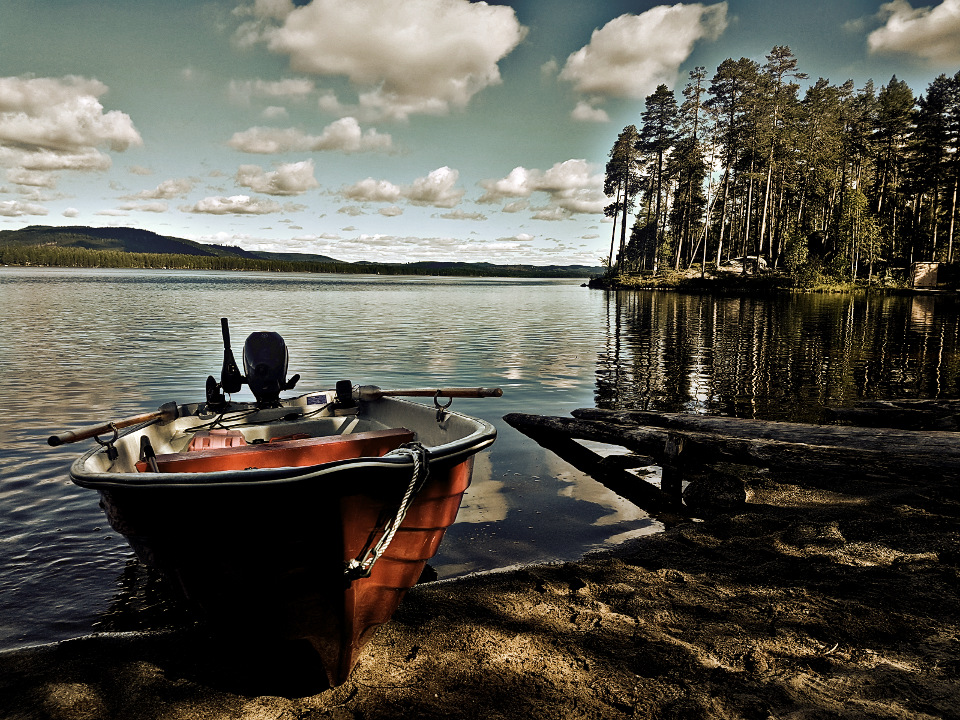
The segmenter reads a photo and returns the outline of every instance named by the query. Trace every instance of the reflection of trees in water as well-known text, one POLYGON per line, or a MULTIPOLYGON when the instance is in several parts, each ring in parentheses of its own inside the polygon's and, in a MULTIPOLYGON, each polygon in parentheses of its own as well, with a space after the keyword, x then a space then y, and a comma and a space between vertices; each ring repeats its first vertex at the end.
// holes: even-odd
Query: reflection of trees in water
POLYGON ((770 419, 816 421, 823 419, 822 408, 866 398, 942 397, 959 395, 960 347, 958 340, 958 307, 951 299, 930 297, 862 297, 803 294, 768 297, 718 297, 667 292, 624 292, 607 294, 607 340, 598 357, 596 398, 599 408, 708 412, 770 419))

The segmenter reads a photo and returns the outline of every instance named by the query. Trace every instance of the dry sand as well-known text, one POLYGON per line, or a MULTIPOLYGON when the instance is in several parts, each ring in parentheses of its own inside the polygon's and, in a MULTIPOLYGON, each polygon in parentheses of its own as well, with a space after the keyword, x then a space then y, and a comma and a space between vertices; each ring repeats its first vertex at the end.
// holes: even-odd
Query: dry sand
POLYGON ((192 718, 373 720, 379 718, 684 718, 815 719, 830 718, 960 718, 960 491, 933 477, 882 485, 811 478, 798 481, 743 469, 748 504, 575 563, 533 567, 419 586, 410 592, 393 621, 381 628, 347 684, 324 690, 319 669, 307 655, 283 655, 275 648, 230 647, 212 642, 199 627, 166 633, 101 635, 0 655, 0 719, 192 718))

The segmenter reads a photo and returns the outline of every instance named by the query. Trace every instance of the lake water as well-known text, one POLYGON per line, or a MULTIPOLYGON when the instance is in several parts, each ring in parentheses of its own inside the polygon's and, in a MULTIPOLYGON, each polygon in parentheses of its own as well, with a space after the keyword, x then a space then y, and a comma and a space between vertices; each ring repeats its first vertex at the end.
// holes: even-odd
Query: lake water
POLYGON ((387 388, 450 385, 503 387, 503 399, 456 400, 453 408, 494 422, 501 435, 478 459, 472 487, 432 566, 441 578, 526 563, 569 559, 661 528, 657 522, 501 422, 510 411, 564 416, 577 407, 639 408, 727 414, 783 420, 820 421, 824 408, 876 397, 957 397, 960 368, 957 300, 932 296, 875 298, 803 295, 758 300, 648 292, 608 293, 582 288, 579 280, 477 279, 160 271, 0 268, 0 455, 0 649, 73 637, 97 630, 154 627, 176 619, 176 612, 101 514, 96 493, 73 486, 66 474, 70 461, 89 445, 48 448, 48 435, 151 410, 168 401, 198 402, 208 374, 218 375, 222 354, 219 317, 230 317, 234 350, 253 330, 276 330, 290 349, 290 372, 302 375, 298 389, 329 388, 340 378, 387 388))

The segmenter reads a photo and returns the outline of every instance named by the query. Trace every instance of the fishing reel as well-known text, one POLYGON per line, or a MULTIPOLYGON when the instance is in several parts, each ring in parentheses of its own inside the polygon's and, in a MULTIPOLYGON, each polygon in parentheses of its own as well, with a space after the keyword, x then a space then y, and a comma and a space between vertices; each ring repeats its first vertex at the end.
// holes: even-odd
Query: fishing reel
POLYGON ((245 383, 251 388, 259 407, 278 407, 280 391, 293 389, 301 378, 299 374, 286 378, 289 357, 286 345, 282 337, 276 332, 261 331, 252 333, 245 341, 242 355, 245 375, 240 372, 232 352, 227 318, 221 318, 224 347, 224 357, 219 384, 212 375, 208 376, 206 384, 207 404, 214 407, 226 404, 225 395, 238 392, 245 383))

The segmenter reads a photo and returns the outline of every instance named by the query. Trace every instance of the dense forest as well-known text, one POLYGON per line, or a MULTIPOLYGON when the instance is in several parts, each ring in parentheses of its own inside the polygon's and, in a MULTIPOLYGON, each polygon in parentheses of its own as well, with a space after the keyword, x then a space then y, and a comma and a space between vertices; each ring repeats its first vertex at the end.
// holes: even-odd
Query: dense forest
POLYGON ((807 78, 789 47, 776 46, 762 64, 746 58, 724 60, 710 80, 703 66, 691 71, 680 102, 664 84, 646 98, 640 124, 624 127, 609 154, 604 189, 613 201, 604 211, 615 222, 607 262, 609 275, 711 266, 737 258, 760 256, 770 267, 792 272, 798 279, 829 278, 839 281, 870 281, 904 274, 913 261, 954 262, 957 258, 957 197, 960 172, 960 74, 936 77, 920 96, 895 76, 877 91, 872 81, 857 89, 851 80, 837 86, 822 78, 809 84, 801 97, 799 81, 807 78))

